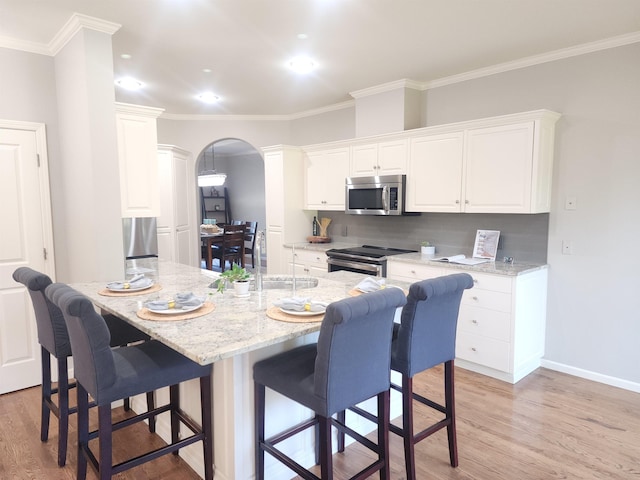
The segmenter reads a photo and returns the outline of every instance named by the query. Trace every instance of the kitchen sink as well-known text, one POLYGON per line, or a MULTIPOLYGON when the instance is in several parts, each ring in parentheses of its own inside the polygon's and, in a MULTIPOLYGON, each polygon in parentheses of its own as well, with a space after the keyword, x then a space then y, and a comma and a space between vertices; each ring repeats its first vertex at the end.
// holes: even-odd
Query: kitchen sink
MULTIPOLYGON (((293 288, 294 277, 290 276, 263 276, 263 289, 278 289, 289 290, 293 288)), ((318 279, 311 277, 295 277, 295 281, 296 289, 312 288, 318 286, 318 279)), ((253 278, 251 290, 255 290, 255 280, 253 278)))

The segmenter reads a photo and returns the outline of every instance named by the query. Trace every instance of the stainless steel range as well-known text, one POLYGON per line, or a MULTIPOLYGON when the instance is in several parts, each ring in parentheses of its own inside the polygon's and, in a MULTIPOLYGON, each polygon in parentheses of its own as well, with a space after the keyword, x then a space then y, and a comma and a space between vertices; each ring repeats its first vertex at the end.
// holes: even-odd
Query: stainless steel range
POLYGON ((414 250, 408 250, 367 245, 360 247, 339 249, 329 249, 326 253, 328 257, 327 263, 329 272, 344 270, 381 277, 386 277, 387 257, 393 255, 415 252, 414 250))

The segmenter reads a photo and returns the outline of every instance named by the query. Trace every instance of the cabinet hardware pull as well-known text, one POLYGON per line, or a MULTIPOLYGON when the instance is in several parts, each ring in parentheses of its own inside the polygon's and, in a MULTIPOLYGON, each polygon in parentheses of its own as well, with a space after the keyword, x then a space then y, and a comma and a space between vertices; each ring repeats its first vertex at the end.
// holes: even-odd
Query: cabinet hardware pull
POLYGON ((469 200, 465 200, 465 204, 469 204, 470 203, 469 200))
POLYGON ((460 200, 456 200, 455 202, 456 204, 460 204, 460 200))
POLYGON ((475 347, 471 347, 471 349, 473 352, 477 352, 477 349, 475 347))
POLYGON ((474 319, 473 318, 472 323, 477 325, 478 323, 478 321, 474 319))
POLYGON ((478 301, 478 297, 477 296, 473 296, 472 299, 476 301, 478 301))

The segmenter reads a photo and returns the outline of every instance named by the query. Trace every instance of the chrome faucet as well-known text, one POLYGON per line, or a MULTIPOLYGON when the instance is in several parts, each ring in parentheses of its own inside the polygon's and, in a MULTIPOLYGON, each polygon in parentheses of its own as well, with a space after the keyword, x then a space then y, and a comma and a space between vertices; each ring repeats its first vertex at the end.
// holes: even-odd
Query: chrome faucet
POLYGON ((264 231, 257 231, 255 241, 255 250, 254 254, 256 259, 255 289, 257 292, 261 292, 263 290, 262 267, 261 259, 263 247, 264 235, 264 231))

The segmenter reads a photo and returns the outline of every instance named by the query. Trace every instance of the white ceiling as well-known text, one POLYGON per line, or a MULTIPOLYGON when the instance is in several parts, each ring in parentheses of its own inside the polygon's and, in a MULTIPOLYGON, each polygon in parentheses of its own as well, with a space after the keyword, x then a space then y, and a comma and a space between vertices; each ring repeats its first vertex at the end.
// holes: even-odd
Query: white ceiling
POLYGON ((114 67, 116 76, 133 75, 147 84, 142 93, 132 94, 116 88, 117 101, 164 108, 170 114, 296 115, 352 100, 349 93, 402 79, 429 82, 533 56, 625 35, 640 42, 640 0, 0 0, 0 45, 26 49, 39 45, 46 49, 74 12, 122 25, 113 36, 114 67), (317 59, 319 68, 308 76, 295 75, 285 68, 288 59, 303 52, 317 59), (203 90, 212 90, 222 98, 217 105, 203 105, 194 97, 203 90), (133 57, 127 61, 119 57, 126 52, 133 57), (308 34, 308 39, 297 39, 299 33, 308 34))

